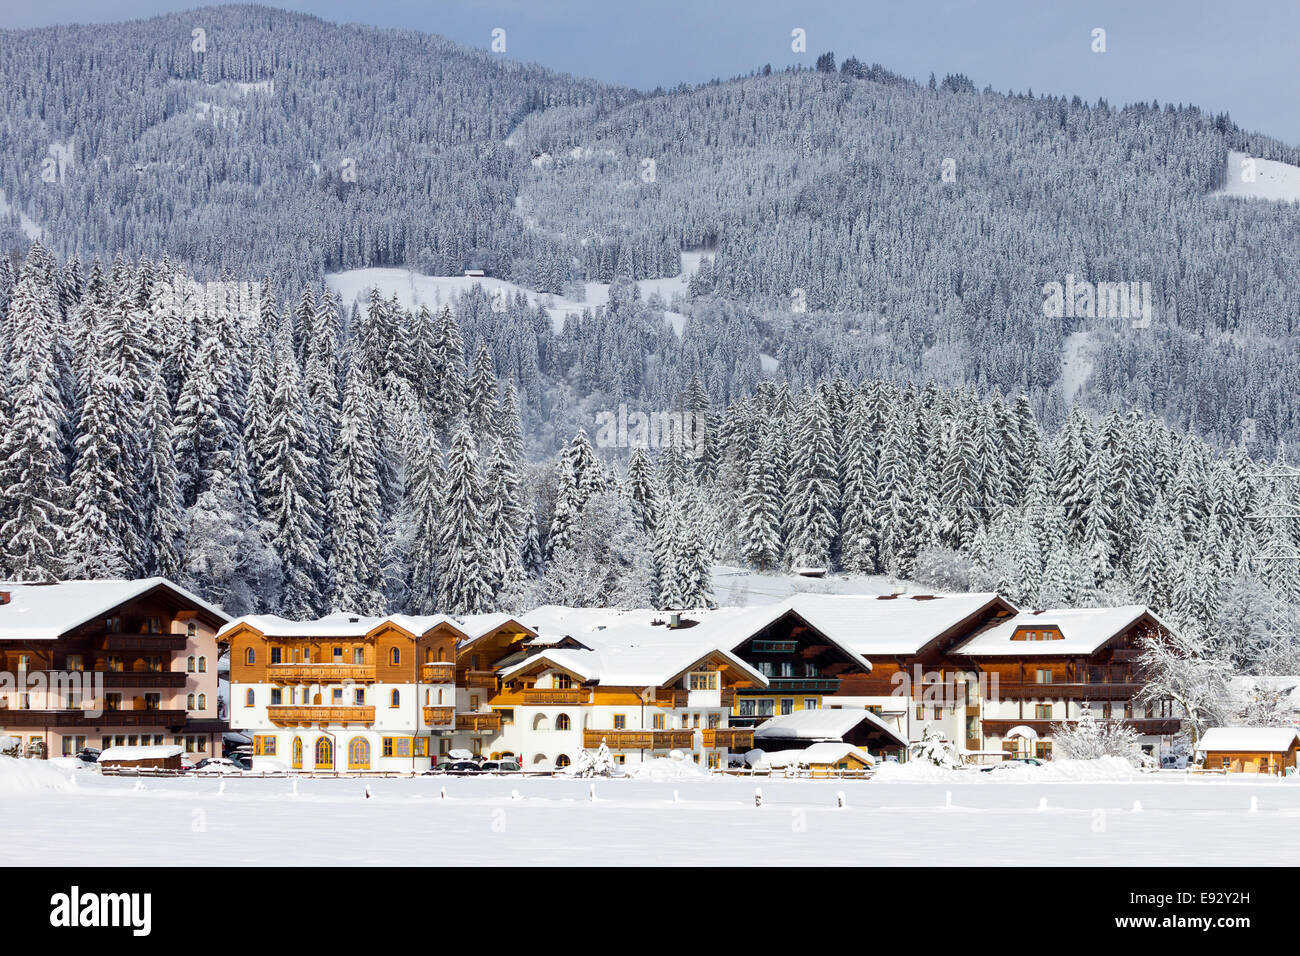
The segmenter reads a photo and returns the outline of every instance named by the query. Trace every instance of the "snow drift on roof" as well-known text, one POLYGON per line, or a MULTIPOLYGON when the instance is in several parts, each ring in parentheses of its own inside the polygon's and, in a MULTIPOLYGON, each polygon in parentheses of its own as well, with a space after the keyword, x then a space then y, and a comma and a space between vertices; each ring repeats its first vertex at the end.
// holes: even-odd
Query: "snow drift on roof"
POLYGON ((1295 728, 1223 727, 1209 728, 1198 742, 1197 752, 1287 752, 1300 734, 1295 728))
POLYGON ((877 762, 867 752, 855 746, 841 742, 828 741, 813 744, 801 750, 794 750, 765 753, 759 764, 776 769, 794 765, 805 766, 835 764, 852 755, 869 766, 873 766, 877 762))
POLYGON ((930 596, 901 595, 897 596, 802 594, 791 597, 782 606, 794 610, 829 637, 865 656, 888 654, 913 654, 947 630, 999 600, 997 593, 972 593, 930 596))
POLYGON ((141 579, 73 580, 41 585, 19 582, 0 582, 0 590, 10 593, 10 601, 0 606, 0 639, 51 640, 132 600, 159 586, 163 586, 222 621, 229 621, 229 617, 219 608, 164 578, 152 577, 141 579))
POLYGON ((1023 612, 979 634, 953 650, 954 654, 974 656, 1049 656, 1093 653, 1143 616, 1152 613, 1144 604, 1109 608, 1090 608, 1056 609, 1037 612, 1023 612), (1059 629, 1063 639, 1037 641, 1011 640, 1017 628, 1040 629, 1051 627, 1059 629))
POLYGON ((464 636, 464 640, 476 639, 516 619, 507 614, 486 614, 457 617, 441 614, 420 616, 400 614, 384 616, 368 616, 342 612, 335 613, 313 620, 296 621, 275 615, 248 615, 230 622, 219 633, 224 633, 241 624, 246 624, 267 637, 343 638, 362 636, 386 622, 414 634, 423 634, 440 625, 447 624, 464 636))
POLYGON ((869 724, 871 729, 884 733, 900 746, 907 746, 907 741, 897 731, 870 710, 851 708, 821 708, 794 711, 789 714, 772 717, 755 728, 754 733, 755 741, 783 739, 801 739, 819 741, 840 741, 844 736, 863 723, 869 724))

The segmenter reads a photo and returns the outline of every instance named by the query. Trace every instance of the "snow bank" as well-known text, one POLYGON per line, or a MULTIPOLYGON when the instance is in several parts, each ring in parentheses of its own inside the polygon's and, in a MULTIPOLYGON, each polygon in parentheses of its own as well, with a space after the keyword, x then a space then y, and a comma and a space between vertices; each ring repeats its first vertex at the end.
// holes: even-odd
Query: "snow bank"
POLYGON ((655 780, 708 777, 707 771, 693 761, 684 759, 680 760, 669 758, 650 758, 640 763, 627 765, 622 768, 628 778, 655 780))
POLYGON ((1054 760, 1038 766, 1014 761, 992 765, 992 769, 973 767, 945 769, 923 761, 912 761, 904 764, 888 762, 878 764, 875 780, 885 782, 1037 782, 1126 781, 1136 780, 1140 772, 1124 759, 1116 756, 1107 756, 1093 760, 1054 760))
POLYGON ((44 760, 30 759, 22 759, 0 756, 0 795, 11 795, 46 790, 69 790, 71 786, 68 775, 44 760))

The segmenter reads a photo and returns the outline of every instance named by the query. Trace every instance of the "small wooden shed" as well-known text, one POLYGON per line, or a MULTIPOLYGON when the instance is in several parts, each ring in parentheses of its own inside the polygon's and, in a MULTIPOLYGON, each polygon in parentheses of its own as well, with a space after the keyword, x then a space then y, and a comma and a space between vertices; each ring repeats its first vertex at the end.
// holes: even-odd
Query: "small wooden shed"
POLYGON ((179 771, 182 766, 183 747, 179 746, 159 745, 149 746, 129 746, 111 747, 103 751, 99 756, 98 763, 103 767, 168 769, 179 771))
POLYGON ((1300 732, 1294 728, 1248 727, 1215 727, 1206 731, 1197 746, 1197 753, 1203 755, 1203 768, 1211 770, 1222 770, 1232 773, 1263 773, 1280 775, 1286 773, 1287 769, 1297 767, 1297 758, 1300 753, 1300 732))

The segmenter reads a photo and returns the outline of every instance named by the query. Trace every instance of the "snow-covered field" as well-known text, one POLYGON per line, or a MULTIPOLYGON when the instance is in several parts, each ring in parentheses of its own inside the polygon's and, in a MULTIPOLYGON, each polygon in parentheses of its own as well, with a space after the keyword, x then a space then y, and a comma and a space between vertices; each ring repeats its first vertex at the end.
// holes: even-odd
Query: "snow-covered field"
POLYGON ((724 606, 773 604, 798 593, 876 595, 896 593, 935 593, 935 589, 881 575, 834 574, 820 578, 781 572, 758 572, 748 569, 724 565, 714 565, 712 572, 713 595, 718 605, 724 606))
MULTIPOLYGON (((366 268, 326 274, 326 282, 331 291, 339 295, 346 309, 355 302, 364 309, 371 288, 378 288, 386 299, 395 294, 404 309, 414 309, 423 303, 432 311, 479 284, 490 297, 500 291, 512 298, 521 292, 531 305, 544 304, 556 330, 562 329, 566 315, 600 307, 608 304, 609 284, 590 282, 584 284, 585 301, 577 302, 554 295, 537 292, 506 280, 490 277, 432 276, 401 268, 366 268)), ((688 297, 689 279, 709 253, 685 251, 681 255, 681 273, 673 278, 637 280, 636 284, 643 299, 658 294, 666 306, 672 305, 676 297, 688 297)), ((682 332, 686 318, 682 313, 666 309, 663 315, 679 336, 682 332)))
POLYGON ((694 776, 677 780, 595 780, 596 802, 589 800, 589 780, 534 778, 298 779, 287 778, 155 779, 109 778, 27 762, 22 777, 0 770, 0 813, 24 825, 6 830, 7 857, 39 864, 202 865, 584 864, 645 865, 717 864, 1000 865, 1143 864, 1147 865, 1286 864, 1300 848, 1300 780, 1191 778, 1179 774, 1049 773, 1051 766, 1012 775, 963 771, 916 773, 911 766, 872 781, 753 779, 694 776), (763 807, 754 807, 755 786, 763 790, 763 807))
POLYGON ((1280 162, 1256 158, 1253 163, 1254 180, 1248 182, 1244 175, 1243 160, 1247 159, 1247 154, 1230 150, 1228 160, 1225 187, 1212 195, 1219 196, 1243 197, 1279 201, 1300 201, 1300 167, 1280 162))

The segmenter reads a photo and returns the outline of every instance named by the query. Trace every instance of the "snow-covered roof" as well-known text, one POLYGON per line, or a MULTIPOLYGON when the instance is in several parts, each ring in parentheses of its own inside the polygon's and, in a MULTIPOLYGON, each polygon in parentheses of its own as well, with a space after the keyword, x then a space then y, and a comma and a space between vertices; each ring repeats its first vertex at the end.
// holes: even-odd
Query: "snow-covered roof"
POLYGON ((1242 703, 1248 702, 1254 697, 1260 694, 1276 695, 1289 707, 1294 711, 1300 711, 1300 676, 1263 676, 1239 675, 1229 679, 1229 686, 1235 698, 1242 703))
POLYGON ((809 766, 835 764, 852 755, 869 766, 874 766, 876 760, 865 751, 853 745, 841 742, 828 741, 813 744, 805 749, 774 752, 765 752, 761 762, 772 768, 781 768, 793 765, 809 766))
POLYGON ((544 606, 524 614, 520 620, 539 634, 534 646, 550 645, 560 636, 571 636, 589 649, 549 647, 501 671, 506 678, 544 659, 585 679, 611 686, 640 687, 665 686, 702 659, 716 652, 754 683, 765 687, 768 679, 733 652, 728 623, 732 616, 714 611, 692 611, 682 616, 700 622, 688 627, 669 628, 669 611, 589 609, 544 606))
POLYGON ((907 595, 891 596, 822 594, 798 594, 786 600, 782 605, 794 610, 827 636, 863 656, 913 654, 951 628, 1002 599, 994 592, 967 593, 930 596, 907 595))
POLYGON ((789 714, 772 717, 755 728, 754 735, 756 742, 767 739, 801 739, 817 741, 840 741, 846 735, 863 723, 869 724, 872 729, 885 734, 901 746, 907 746, 907 740, 871 710, 844 707, 840 708, 819 708, 796 710, 789 714))
POLYGON ((55 640, 67 632, 157 588, 163 587, 220 621, 229 621, 229 617, 220 609, 187 590, 161 577, 138 579, 69 580, 50 584, 36 584, 20 582, 0 582, 0 591, 9 592, 9 602, 0 605, 0 639, 55 640))
POLYGON ((147 746, 117 746, 108 748, 102 751, 98 759, 100 763, 116 761, 134 761, 158 759, 169 759, 183 754, 183 747, 175 745, 149 745, 147 746))
POLYGON ((455 616, 440 614, 422 616, 399 614, 384 616, 368 616, 342 612, 335 612, 320 619, 298 621, 270 614, 245 616, 232 621, 222 628, 222 634, 240 625, 248 625, 266 637, 344 638, 362 636, 387 622, 413 634, 424 634, 440 625, 446 624, 461 634, 464 641, 473 640, 517 619, 507 614, 490 614, 455 616))
POLYGON ((1040 656, 1085 655, 1095 652, 1145 615, 1149 615, 1159 623, 1146 605, 1128 605, 1119 607, 1055 609, 1033 612, 1022 612, 975 636, 952 650, 954 654, 970 656, 1040 656), (1039 630, 1052 627, 1060 631, 1062 639, 1036 641, 1011 639, 1019 629, 1039 630))
POLYGON ((1295 728, 1251 727, 1217 727, 1208 729, 1198 742, 1197 752, 1287 752, 1300 734, 1295 728))
MULTIPOLYGON (((793 611, 820 632, 821 627, 788 602, 740 608, 692 609, 678 612, 648 609, 625 610, 598 608, 575 608, 552 605, 541 606, 523 615, 520 620, 534 629, 538 635, 530 644, 535 647, 552 645, 566 635, 593 649, 605 636, 616 632, 626 634, 636 632, 656 638, 666 632, 687 637, 699 645, 719 648, 733 652, 743 643, 785 615, 793 611), (668 627, 671 616, 677 613, 685 626, 674 629, 668 627)), ((826 634, 827 639, 867 673, 871 670, 870 663, 836 635, 826 634)))

